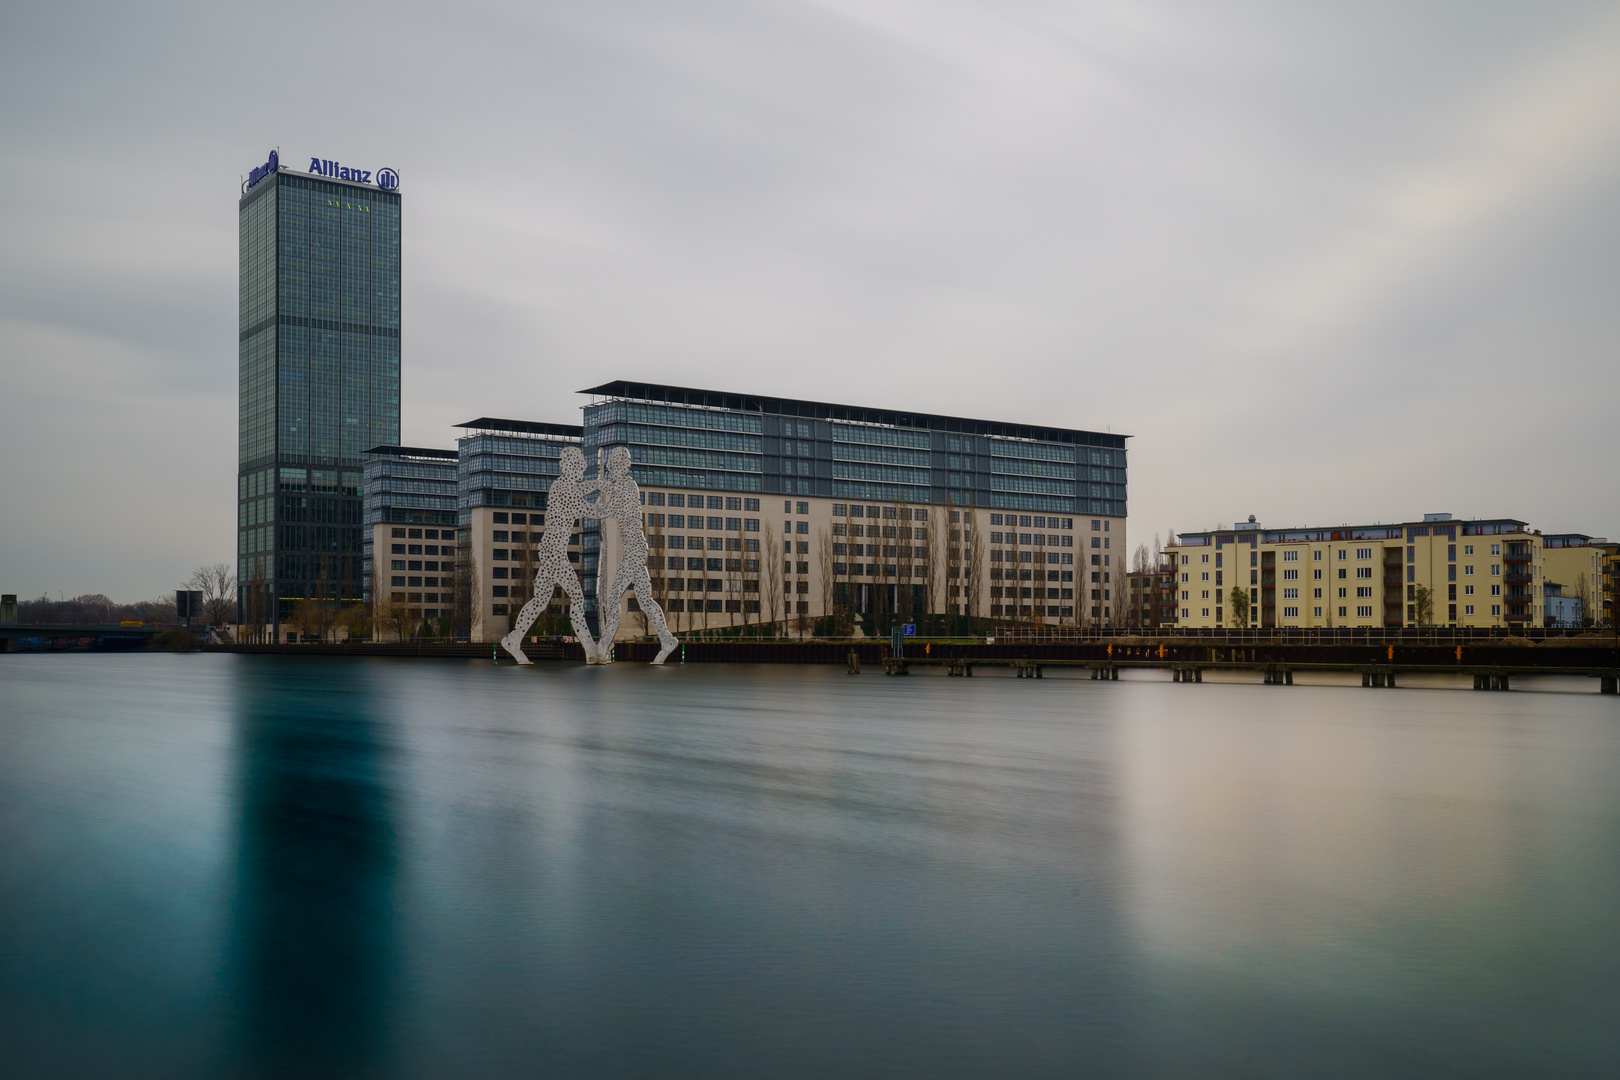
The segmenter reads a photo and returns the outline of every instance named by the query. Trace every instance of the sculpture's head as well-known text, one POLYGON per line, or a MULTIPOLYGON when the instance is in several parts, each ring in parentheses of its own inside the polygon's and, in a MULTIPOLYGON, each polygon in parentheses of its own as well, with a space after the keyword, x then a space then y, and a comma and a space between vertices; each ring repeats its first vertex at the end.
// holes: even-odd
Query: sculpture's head
POLYGON ((631 456, 627 447, 621 446, 615 446, 608 453, 606 468, 609 476, 615 480, 622 480, 628 475, 631 463, 631 456))
POLYGON ((561 475, 577 482, 583 478, 585 470, 585 458, 580 448, 576 446, 567 446, 561 452, 559 465, 561 475))

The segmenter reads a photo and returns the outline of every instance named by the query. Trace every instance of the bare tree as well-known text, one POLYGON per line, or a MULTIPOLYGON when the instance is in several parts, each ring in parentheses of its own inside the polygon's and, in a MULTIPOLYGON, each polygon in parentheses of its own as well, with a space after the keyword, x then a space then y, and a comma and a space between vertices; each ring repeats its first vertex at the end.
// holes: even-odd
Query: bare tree
POLYGON ((984 537, 976 519, 976 513, 972 510, 963 510, 964 589, 965 605, 969 617, 978 618, 982 609, 982 581, 985 573, 986 555, 984 537))
POLYGON ((836 576, 835 572, 834 547, 830 528, 823 528, 817 536, 818 546, 817 557, 820 574, 820 585, 822 612, 825 617, 833 617, 835 609, 836 576))
POLYGON ((221 562, 196 568, 187 583, 192 589, 203 592, 203 607, 209 623, 218 626, 230 621, 236 607, 236 573, 230 563, 221 562))
POLYGON ((764 556, 761 561, 762 608, 767 617, 766 621, 773 626, 773 634, 780 632, 779 621, 781 616, 787 569, 783 564, 784 556, 778 548, 771 519, 763 519, 764 538, 763 542, 764 556))

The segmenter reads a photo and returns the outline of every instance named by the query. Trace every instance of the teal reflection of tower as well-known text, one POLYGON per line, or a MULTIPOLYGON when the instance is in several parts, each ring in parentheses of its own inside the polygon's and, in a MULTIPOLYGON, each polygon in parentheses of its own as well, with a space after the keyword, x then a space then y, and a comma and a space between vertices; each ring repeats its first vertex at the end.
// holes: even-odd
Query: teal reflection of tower
POLYGON ((387 744, 369 706, 373 696, 365 672, 351 666, 270 659, 239 666, 236 771, 239 834, 228 953, 231 996, 238 1005, 237 1054, 247 1075, 382 1075, 395 964, 394 917, 396 862, 393 797, 387 744))

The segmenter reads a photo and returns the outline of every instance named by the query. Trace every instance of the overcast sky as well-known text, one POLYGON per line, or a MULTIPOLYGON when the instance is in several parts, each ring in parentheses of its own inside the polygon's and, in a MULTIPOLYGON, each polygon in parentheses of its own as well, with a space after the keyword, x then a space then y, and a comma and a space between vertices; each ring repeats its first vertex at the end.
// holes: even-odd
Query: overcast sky
POLYGON ((1620 536, 1614 465, 1620 437, 1620 8, 1612 3, 1171 3, 601 0, 563 4, 4 4, 0 27, 0 591, 142 598, 174 587, 198 563, 234 559, 239 179, 277 146, 289 165, 317 156, 399 171, 403 198, 403 441, 453 447, 453 423, 486 414, 578 423, 579 389, 615 377, 1129 433, 1131 541, 1254 515, 1270 526, 1403 520, 1431 511, 1524 518, 1539 528, 1620 536))

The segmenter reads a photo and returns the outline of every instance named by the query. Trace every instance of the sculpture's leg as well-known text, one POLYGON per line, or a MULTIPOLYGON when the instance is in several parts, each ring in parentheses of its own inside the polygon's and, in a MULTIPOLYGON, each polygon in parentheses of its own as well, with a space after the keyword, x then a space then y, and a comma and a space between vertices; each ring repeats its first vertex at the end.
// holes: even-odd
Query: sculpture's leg
POLYGON ((598 597, 602 621, 600 632, 599 663, 612 663, 612 651, 620 616, 619 602, 630 585, 629 576, 621 565, 608 592, 598 597))
POLYGON ((679 646, 679 641, 668 629, 663 610, 654 598, 649 575, 646 566, 641 566, 636 576, 633 588, 638 604, 661 643, 661 649, 651 664, 662 665, 670 654, 679 646))
POLYGON ((588 664, 599 663, 597 647, 590 634, 584 613, 585 597, 576 573, 570 567, 558 583, 569 599, 569 611, 570 621, 577 639, 581 643, 588 664))
POLYGON ((543 577, 535 583, 533 595, 521 610, 513 628, 499 643, 520 665, 532 664, 522 649, 522 644, 538 615, 550 601, 555 587, 555 583, 543 577))

